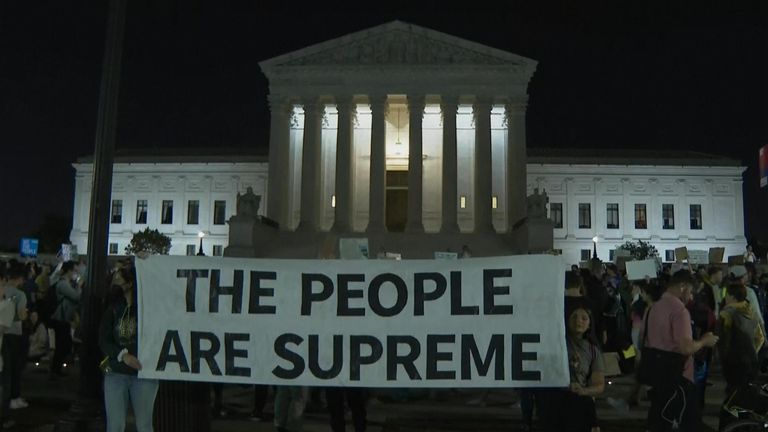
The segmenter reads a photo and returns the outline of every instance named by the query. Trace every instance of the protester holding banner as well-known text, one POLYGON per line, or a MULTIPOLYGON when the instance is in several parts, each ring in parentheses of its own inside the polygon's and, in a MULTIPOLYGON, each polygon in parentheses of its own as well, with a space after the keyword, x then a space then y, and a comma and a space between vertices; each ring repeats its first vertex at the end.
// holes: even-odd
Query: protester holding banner
POLYGON ((137 373, 143 367, 138 359, 137 308, 138 307, 135 286, 135 278, 132 272, 126 269, 121 269, 113 274, 111 283, 113 299, 102 317, 99 333, 99 345, 106 358, 102 361, 101 366, 104 375, 104 394, 107 422, 107 432, 122 432, 125 427, 129 398, 133 408, 137 432, 148 432, 153 430, 152 422, 155 399, 158 389, 158 380, 138 378, 137 373))
POLYGON ((603 358, 598 343, 593 337, 591 312, 583 305, 574 305, 571 309, 566 311, 566 338, 570 379, 570 385, 567 389, 544 390, 537 393, 540 416, 545 432, 560 432, 565 431, 580 432, 598 431, 595 402, 593 398, 603 393, 605 386, 603 358))

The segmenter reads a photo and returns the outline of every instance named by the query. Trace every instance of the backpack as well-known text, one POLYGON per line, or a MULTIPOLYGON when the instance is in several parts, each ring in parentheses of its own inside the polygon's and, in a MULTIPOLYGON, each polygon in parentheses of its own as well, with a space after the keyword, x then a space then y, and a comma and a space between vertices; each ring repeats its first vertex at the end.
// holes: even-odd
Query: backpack
POLYGON ((58 280, 57 282, 51 285, 47 291, 45 297, 38 303, 38 314, 41 321, 47 324, 52 318, 55 311, 62 302, 58 298, 58 294, 57 289, 59 282, 58 280))

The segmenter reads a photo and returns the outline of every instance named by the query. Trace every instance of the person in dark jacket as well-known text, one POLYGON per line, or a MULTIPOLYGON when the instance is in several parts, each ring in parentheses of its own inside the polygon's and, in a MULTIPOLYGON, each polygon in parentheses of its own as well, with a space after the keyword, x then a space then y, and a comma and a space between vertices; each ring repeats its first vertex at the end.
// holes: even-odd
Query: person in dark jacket
POLYGON ((107 422, 106 432, 122 432, 125 427, 129 399, 132 404, 137 432, 149 432, 153 430, 152 424, 154 404, 159 385, 157 380, 140 379, 137 375, 142 366, 138 359, 137 326, 137 301, 135 287, 135 276, 131 270, 121 269, 113 274, 111 283, 114 298, 103 315, 99 333, 99 345, 102 351, 107 357, 101 364, 105 373, 104 382, 104 394, 107 422))

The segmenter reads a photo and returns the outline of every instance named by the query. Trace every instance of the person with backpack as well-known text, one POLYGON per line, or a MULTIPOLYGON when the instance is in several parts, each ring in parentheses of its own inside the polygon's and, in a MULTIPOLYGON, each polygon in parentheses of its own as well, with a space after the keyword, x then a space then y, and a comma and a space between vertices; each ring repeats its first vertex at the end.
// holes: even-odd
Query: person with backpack
POLYGON ((755 309, 746 301, 748 288, 739 283, 734 283, 728 286, 725 302, 725 307, 721 310, 718 333, 720 337, 719 352, 726 384, 726 394, 747 384, 759 374, 758 352, 765 342, 765 336, 757 318, 755 309))
POLYGON ((48 321, 49 325, 55 332, 55 346, 54 353, 50 368, 50 378, 54 379, 66 375, 62 370, 64 361, 72 349, 71 323, 77 311, 82 291, 78 273, 76 271, 77 262, 68 261, 62 264, 59 279, 50 287, 46 302, 49 310, 53 310, 48 321))

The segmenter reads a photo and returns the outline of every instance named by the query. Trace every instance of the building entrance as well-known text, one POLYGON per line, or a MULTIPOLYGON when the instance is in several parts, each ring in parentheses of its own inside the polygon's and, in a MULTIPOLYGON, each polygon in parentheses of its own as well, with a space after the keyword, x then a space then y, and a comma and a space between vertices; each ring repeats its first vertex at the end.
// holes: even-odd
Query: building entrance
POLYGON ((402 170, 388 170, 386 176, 386 227, 389 232, 403 232, 405 229, 407 218, 408 186, 408 171, 402 170))

